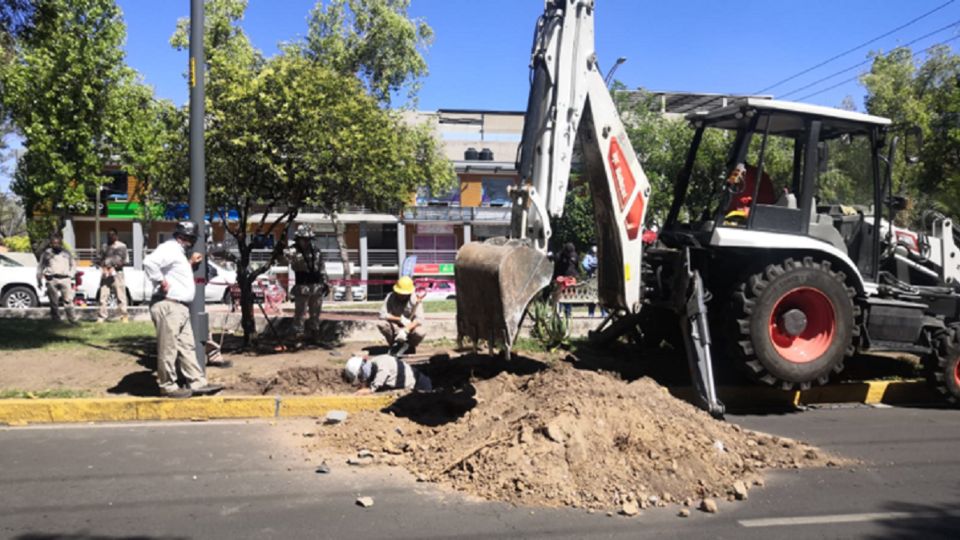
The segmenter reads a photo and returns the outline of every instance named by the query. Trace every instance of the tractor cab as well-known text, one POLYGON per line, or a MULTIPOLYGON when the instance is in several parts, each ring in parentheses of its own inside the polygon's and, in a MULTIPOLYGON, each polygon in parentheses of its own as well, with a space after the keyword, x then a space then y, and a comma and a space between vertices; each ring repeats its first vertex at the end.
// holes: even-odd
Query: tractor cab
POLYGON ((674 201, 663 229, 694 236, 699 244, 745 248, 808 247, 814 251, 823 251, 853 267, 866 279, 877 278, 879 250, 876 231, 881 230, 883 180, 880 168, 880 151, 884 146, 889 119, 854 112, 804 104, 763 99, 748 98, 742 102, 703 114, 692 114, 687 117, 696 132, 674 192, 674 201))

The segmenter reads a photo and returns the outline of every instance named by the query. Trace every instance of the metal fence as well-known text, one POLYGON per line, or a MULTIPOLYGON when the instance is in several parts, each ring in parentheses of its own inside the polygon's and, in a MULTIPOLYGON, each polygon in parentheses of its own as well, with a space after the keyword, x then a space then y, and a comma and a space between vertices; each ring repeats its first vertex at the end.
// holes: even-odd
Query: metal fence
POLYGON ((441 264, 454 263, 457 251, 455 250, 408 250, 408 255, 414 255, 417 257, 416 262, 419 264, 441 264))
POLYGON ((471 223, 479 222, 492 223, 509 223, 511 216, 511 207, 470 207, 448 206, 419 206, 417 207, 409 207, 404 210, 404 219, 411 221, 447 221, 471 223))

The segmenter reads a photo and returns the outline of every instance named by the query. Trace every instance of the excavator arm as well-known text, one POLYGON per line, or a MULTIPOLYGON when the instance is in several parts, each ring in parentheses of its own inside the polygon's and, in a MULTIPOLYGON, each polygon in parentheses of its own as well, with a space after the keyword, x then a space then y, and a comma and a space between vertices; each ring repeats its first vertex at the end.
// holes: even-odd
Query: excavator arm
POLYGON ((456 264, 458 292, 458 334, 501 344, 510 350, 525 310, 531 299, 551 281, 552 265, 546 256, 551 234, 550 218, 562 216, 574 155, 575 141, 581 140, 583 175, 593 195, 598 233, 600 303, 611 310, 637 311, 641 301, 642 226, 651 189, 630 143, 599 68, 594 46, 594 0, 546 0, 544 12, 537 22, 531 56, 531 84, 517 165, 520 178, 512 193, 511 237, 464 245, 458 253, 456 264))
MULTIPOLYGON (((552 233, 549 219, 563 214, 576 140, 580 142, 583 179, 589 185, 594 207, 598 246, 598 292, 600 304, 621 320, 620 328, 635 325, 642 301, 642 230, 651 187, 635 154, 598 65, 594 44, 594 0, 546 0, 544 12, 537 22, 531 58, 532 77, 518 162, 519 182, 512 190, 511 237, 466 244, 458 252, 456 260, 458 342, 469 336, 475 344, 485 338, 492 350, 498 343, 509 354, 530 301, 550 283, 554 268, 546 253, 552 233)), ((675 307, 684 337, 691 376, 703 407, 717 417, 725 411, 714 390, 705 290, 699 272, 691 268, 689 249, 677 254, 675 274, 681 276, 675 307)))

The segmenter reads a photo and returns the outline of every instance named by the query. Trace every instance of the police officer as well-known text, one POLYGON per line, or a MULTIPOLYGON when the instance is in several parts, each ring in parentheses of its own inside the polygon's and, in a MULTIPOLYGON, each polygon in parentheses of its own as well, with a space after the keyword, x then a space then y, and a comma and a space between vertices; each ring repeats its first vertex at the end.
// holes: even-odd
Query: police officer
POLYGON ((110 229, 107 236, 108 242, 102 246, 98 258, 98 262, 101 272, 99 292, 100 302, 98 316, 98 324, 106 321, 108 314, 108 305, 112 290, 116 296, 122 322, 128 322, 127 297, 123 269, 128 261, 127 246, 119 240, 117 229, 110 229))
POLYGON ((309 320, 307 324, 307 330, 315 335, 319 330, 323 298, 328 292, 328 280, 322 255, 313 245, 314 233, 310 225, 302 224, 297 227, 294 239, 294 248, 285 250, 285 257, 294 273, 296 283, 293 292, 295 296, 295 308, 294 325, 296 334, 301 335, 304 331, 304 318, 309 310, 309 320))
POLYGON ((76 324, 77 320, 73 309, 74 295, 73 282, 76 271, 76 261, 72 254, 62 246, 62 235, 58 232, 54 232, 50 237, 47 248, 42 252, 38 266, 37 281, 38 287, 42 287, 42 280, 46 280, 46 293, 49 301, 52 321, 60 321, 59 304, 62 297, 68 321, 72 324, 76 324))

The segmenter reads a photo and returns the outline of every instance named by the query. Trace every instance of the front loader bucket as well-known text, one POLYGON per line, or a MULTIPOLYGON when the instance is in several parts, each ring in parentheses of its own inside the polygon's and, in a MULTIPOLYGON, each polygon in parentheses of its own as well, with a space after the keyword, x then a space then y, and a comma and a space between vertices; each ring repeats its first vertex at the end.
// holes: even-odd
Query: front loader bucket
POLYGON ((466 244, 458 250, 455 262, 458 342, 464 337, 470 337, 476 345, 480 339, 487 340, 491 350, 499 341, 508 352, 516 339, 523 316, 528 305, 535 295, 549 284, 553 271, 552 264, 546 256, 519 240, 508 240, 504 238, 493 238, 484 243, 476 242, 466 244))

